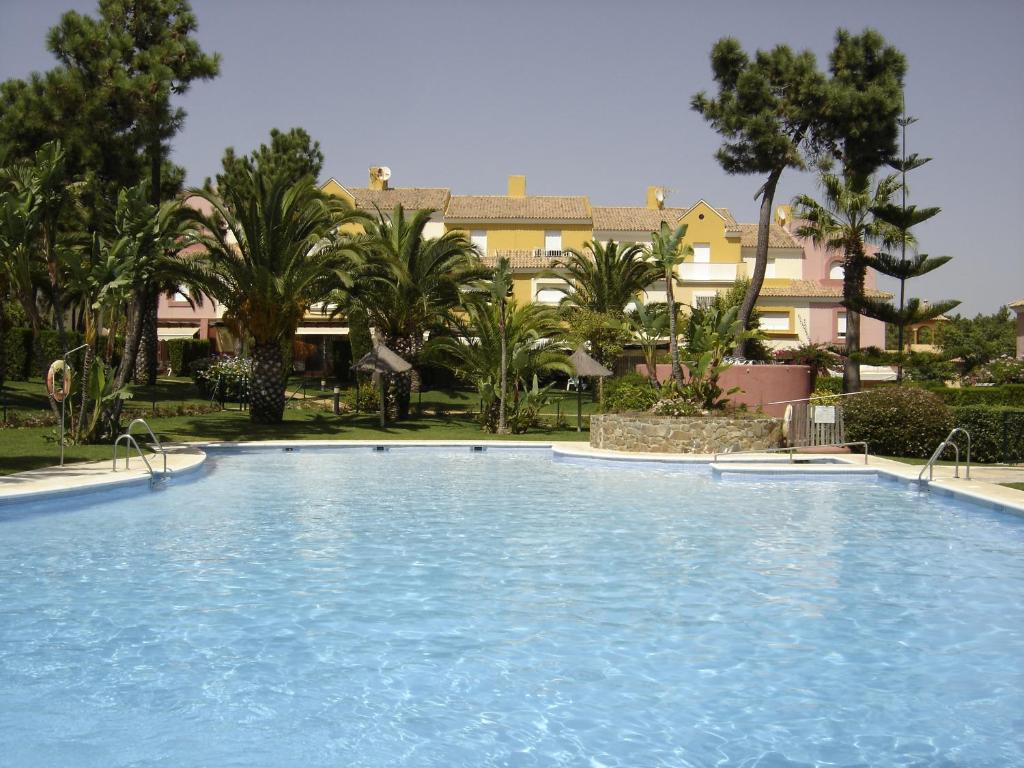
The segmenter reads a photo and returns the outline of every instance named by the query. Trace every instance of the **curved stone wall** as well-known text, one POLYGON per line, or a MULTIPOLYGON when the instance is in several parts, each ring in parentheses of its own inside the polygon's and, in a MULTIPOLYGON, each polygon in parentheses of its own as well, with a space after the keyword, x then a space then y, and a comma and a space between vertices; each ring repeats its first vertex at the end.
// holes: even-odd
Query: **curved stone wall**
POLYGON ((593 415, 590 421, 590 445, 597 448, 626 451, 666 453, 710 453, 780 447, 782 439, 781 420, 776 418, 739 418, 723 416, 695 417, 679 417, 661 416, 642 413, 593 415))

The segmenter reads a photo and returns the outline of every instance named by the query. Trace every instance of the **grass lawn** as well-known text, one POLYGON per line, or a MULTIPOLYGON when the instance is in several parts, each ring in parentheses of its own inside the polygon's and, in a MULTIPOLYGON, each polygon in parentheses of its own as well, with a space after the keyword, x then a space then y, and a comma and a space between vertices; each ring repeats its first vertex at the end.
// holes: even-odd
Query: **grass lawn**
MULTIPOLYGON (((588 432, 550 427, 536 428, 523 435, 496 436, 483 432, 472 415, 479 405, 473 392, 424 392, 422 398, 422 408, 432 410, 441 404, 450 415, 441 416, 427 415, 380 427, 377 414, 351 414, 339 416, 309 406, 301 408, 294 401, 285 411, 284 422, 271 426, 251 424, 248 413, 231 404, 224 410, 185 416, 150 416, 154 400, 158 409, 186 405, 208 405, 188 379, 162 379, 154 389, 135 388, 136 397, 128 402, 123 424, 137 416, 144 416, 162 441, 213 441, 355 439, 466 440, 500 439, 554 441, 588 440, 588 432)), ((56 464, 59 457, 56 426, 0 428, 0 475, 13 473, 56 464)), ((45 415, 49 410, 42 380, 12 382, 5 390, 4 403, 21 414, 45 415)), ((65 462, 111 459, 111 445, 85 446, 65 446, 65 462)), ((575 394, 562 392, 560 413, 575 425, 575 394)), ((594 405, 585 391, 584 414, 593 413, 594 405)), ((554 404, 545 411, 551 424, 559 406, 554 404)), ((307 387, 306 397, 313 398, 317 393, 307 387)), ((329 401, 333 394, 326 392, 321 396, 329 401)), ((297 388, 290 382, 288 394, 297 388)), ((414 395, 413 406, 420 400, 414 395)))
POLYGON ((1002 485, 1006 487, 1020 491, 1024 492, 1024 483, 1007 483, 1002 485))

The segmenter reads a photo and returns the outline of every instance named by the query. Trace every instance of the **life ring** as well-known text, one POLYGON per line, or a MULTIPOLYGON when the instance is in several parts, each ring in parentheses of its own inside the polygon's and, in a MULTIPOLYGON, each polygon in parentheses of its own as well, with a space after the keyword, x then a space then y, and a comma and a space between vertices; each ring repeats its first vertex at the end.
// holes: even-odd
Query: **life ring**
POLYGON ((47 390, 51 398, 56 402, 62 402, 67 398, 71 390, 71 373, 64 360, 55 360, 50 366, 47 374, 46 381, 47 390), (61 385, 60 389, 55 389, 55 378, 59 371, 61 374, 61 385))
POLYGON ((793 418, 793 408, 792 404, 787 404, 784 415, 782 425, 782 434, 784 439, 788 440, 790 435, 793 418))

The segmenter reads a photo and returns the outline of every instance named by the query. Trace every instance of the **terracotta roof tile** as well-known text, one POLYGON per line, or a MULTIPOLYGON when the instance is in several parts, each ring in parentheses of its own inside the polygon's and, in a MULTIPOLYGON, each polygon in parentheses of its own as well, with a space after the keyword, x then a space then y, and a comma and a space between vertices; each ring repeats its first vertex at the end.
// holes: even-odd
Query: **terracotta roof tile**
MULTIPOLYGON (((780 286, 763 286, 760 293, 760 297, 780 297, 784 298, 795 297, 820 298, 843 298, 842 286, 827 286, 808 280, 792 280, 788 284, 780 286)), ((869 298, 891 299, 893 294, 873 289, 867 289, 864 295, 869 298)))
POLYGON ((1008 305, 1010 309, 1024 309, 1024 299, 1023 299, 1013 302, 1008 305))
POLYGON ((686 213, 687 209, 678 208, 653 209, 645 207, 603 207, 594 206, 593 210, 593 230, 598 231, 626 231, 650 233, 658 230, 663 221, 673 225, 686 213))
MULTIPOLYGON (((769 234, 769 248, 801 248, 800 244, 793 238, 791 234, 778 225, 771 224, 769 234)), ((758 224, 737 224, 741 234, 741 247, 756 247, 758 224)))
POLYGON ((451 221, 494 220, 581 221, 590 221, 591 217, 590 207, 586 197, 580 196, 531 196, 521 197, 470 195, 456 195, 451 197, 446 213, 446 219, 451 221))
POLYGON ((382 190, 376 190, 368 188, 347 188, 355 199, 355 208, 375 214, 377 207, 383 214, 390 211, 400 203, 406 210, 428 209, 444 212, 450 197, 450 190, 446 188, 423 188, 410 187, 382 190))

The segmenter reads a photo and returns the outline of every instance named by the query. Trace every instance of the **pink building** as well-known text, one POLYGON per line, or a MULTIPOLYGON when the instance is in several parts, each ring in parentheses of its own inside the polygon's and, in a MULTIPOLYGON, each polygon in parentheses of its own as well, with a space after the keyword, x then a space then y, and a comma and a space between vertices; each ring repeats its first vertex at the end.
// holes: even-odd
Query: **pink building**
POLYGON ((1010 304, 1008 307, 1016 313, 1017 321, 1017 333, 1016 352, 1018 358, 1024 358, 1024 298, 1010 304))

